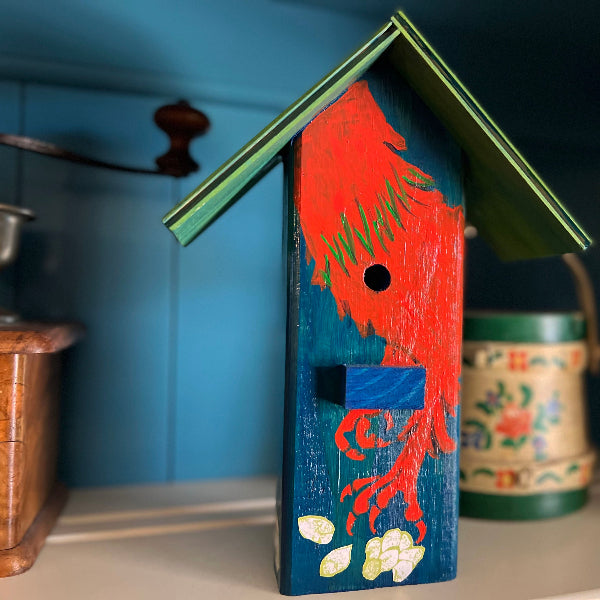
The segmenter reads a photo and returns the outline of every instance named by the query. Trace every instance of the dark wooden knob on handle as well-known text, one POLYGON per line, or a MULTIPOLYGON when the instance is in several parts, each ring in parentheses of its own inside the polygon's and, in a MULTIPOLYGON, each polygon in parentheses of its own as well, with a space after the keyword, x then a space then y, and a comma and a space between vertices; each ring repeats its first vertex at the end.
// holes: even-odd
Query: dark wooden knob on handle
POLYGON ((182 177, 198 170, 199 166, 189 154, 189 145, 192 139, 205 133, 209 126, 209 121, 205 114, 191 107, 188 102, 182 100, 177 103, 160 107, 154 114, 154 120, 158 127, 168 135, 170 140, 170 148, 166 153, 156 159, 156 164, 161 172, 175 177, 182 177))

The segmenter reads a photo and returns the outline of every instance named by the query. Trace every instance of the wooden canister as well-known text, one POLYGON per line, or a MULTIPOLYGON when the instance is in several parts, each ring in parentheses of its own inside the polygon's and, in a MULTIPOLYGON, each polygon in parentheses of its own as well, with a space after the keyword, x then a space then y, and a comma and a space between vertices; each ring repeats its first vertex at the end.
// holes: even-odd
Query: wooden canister
POLYGON ((460 472, 460 513, 465 516, 502 519, 534 519, 556 516, 576 510, 586 502, 594 458, 588 435, 583 377, 587 362, 584 316, 580 313, 515 313, 467 312, 465 316, 462 382, 462 418, 460 472))

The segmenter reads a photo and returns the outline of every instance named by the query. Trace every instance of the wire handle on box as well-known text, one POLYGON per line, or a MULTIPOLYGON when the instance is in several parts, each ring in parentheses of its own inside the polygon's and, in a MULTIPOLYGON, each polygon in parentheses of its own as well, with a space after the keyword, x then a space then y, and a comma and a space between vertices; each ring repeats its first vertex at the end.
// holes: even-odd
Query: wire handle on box
POLYGON ((564 254, 562 257, 572 276, 575 284, 578 301, 583 312, 586 321, 587 341, 589 356, 589 372, 597 376, 600 372, 600 347, 598 341, 598 319, 593 284, 586 267, 578 256, 574 254, 564 254))

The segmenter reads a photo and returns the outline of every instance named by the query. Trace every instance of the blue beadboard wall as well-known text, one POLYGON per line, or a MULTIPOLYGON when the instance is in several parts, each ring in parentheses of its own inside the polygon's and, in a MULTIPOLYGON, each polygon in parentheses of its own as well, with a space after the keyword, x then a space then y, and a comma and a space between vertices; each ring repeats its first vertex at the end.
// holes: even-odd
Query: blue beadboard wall
MULTIPOLYGON (((396 1, 328 0, 182 0, 172 4, 161 0, 55 0, 51 3, 3 0, 0 22, 0 131, 36 136, 103 159, 148 166, 166 149, 166 138, 152 123, 152 113, 159 105, 184 97, 207 114, 213 126, 208 134, 193 143, 193 153, 202 164, 202 172, 182 181, 96 170, 0 147, 0 202, 21 204, 36 210, 39 220, 26 226, 18 265, 0 273, 0 302, 32 318, 79 319, 89 328, 85 341, 68 353, 65 372, 61 473, 69 485, 97 485, 257 475, 277 472, 280 460, 285 322, 281 237, 282 181, 280 168, 273 171, 190 247, 181 249, 161 223, 161 216, 217 166, 375 30, 396 5, 396 1)), ((500 3, 477 3, 461 12, 453 3, 407 0, 404 7, 493 114, 520 145, 596 238, 600 229, 597 201, 597 105, 589 100, 595 55, 580 40, 594 39, 590 15, 571 14, 560 21, 560 37, 551 34, 559 8, 525 18, 517 9, 509 15, 500 3), (541 58, 542 38, 533 46, 526 36, 542 35, 542 26, 530 31, 531 23, 544 24, 554 63, 545 67, 541 58)), ((488 305, 499 296, 502 307, 515 305, 515 295, 496 283, 515 276, 477 246, 470 257, 467 296, 475 306, 488 305)), ((573 293, 556 294, 569 286, 568 276, 552 262, 516 271, 528 302, 570 303, 573 293)), ((600 274, 600 256, 591 253, 587 265, 600 274)))
MULTIPOLYGON (((169 389, 172 239, 164 235, 159 216, 173 199, 173 184, 168 179, 144 177, 80 167, 31 154, 23 155, 21 202, 35 211, 39 219, 26 229, 18 272, 17 303, 28 316, 55 319, 72 318, 82 321, 88 329, 86 340, 73 351, 68 366, 64 416, 64 471, 68 481, 84 484, 164 480, 167 474, 169 389)), ((149 164, 160 149, 162 139, 147 125, 155 105, 165 100, 32 85, 25 88, 24 117, 26 134, 70 145, 88 146, 97 155, 121 161, 137 160, 149 164)))
MULTIPOLYGON (((70 484, 91 485, 208 477, 240 476, 277 471, 281 428, 285 322, 281 256, 282 190, 281 171, 276 169, 196 244, 183 250, 161 223, 161 217, 201 176, 178 182, 165 178, 113 173, 70 164, 31 154, 22 154, 20 168, 1 169, 18 172, 18 201, 34 210, 39 218, 25 228, 14 290, 17 305, 26 317, 50 319, 78 319, 87 325, 87 337, 68 357, 65 388, 62 472, 70 484)), ((165 137, 150 124, 153 111, 168 98, 111 93, 34 84, 23 87, 22 118, 25 134, 55 141, 107 159, 149 165, 165 148, 165 137)), ((213 168, 276 115, 270 110, 191 100, 210 115, 213 128, 194 148, 206 172, 213 168)))
POLYGON ((275 169, 196 243, 183 250, 160 221, 163 215, 192 188, 266 124, 300 93, 340 60, 378 24, 353 16, 338 23, 348 32, 337 41, 328 34, 340 17, 328 12, 317 22, 314 9, 267 2, 181 2, 173 12, 160 2, 74 2, 7 4, 0 30, 0 131, 17 132, 51 141, 98 158, 146 166, 167 149, 167 137, 151 123, 156 107, 184 96, 209 116, 212 129, 193 144, 193 153, 202 165, 202 172, 184 180, 101 171, 0 147, 1 201, 31 207, 39 217, 25 228, 18 266, 0 274, 0 297, 5 305, 17 306, 27 318, 80 320, 88 327, 85 340, 68 353, 65 369, 61 469, 62 477, 72 486, 257 475, 277 472, 280 461, 284 364, 285 308, 282 257, 282 171, 275 169), (306 58, 296 61, 295 72, 281 67, 286 55, 306 58), (272 79, 270 69, 288 75, 272 79), (292 33, 304 27, 307 39, 292 33), (58 19, 57 4, 64 9, 58 19))

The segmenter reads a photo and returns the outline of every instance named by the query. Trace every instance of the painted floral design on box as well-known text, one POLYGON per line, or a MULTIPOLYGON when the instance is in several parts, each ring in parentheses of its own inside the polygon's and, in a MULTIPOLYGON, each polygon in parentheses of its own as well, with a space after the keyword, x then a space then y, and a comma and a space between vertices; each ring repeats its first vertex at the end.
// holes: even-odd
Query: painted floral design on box
POLYGON ((486 467, 480 465, 470 469, 460 469, 460 482, 476 480, 478 488, 484 488, 489 494, 493 490, 500 491, 513 490, 517 489, 529 493, 538 493, 550 490, 567 490, 580 489, 589 485, 592 477, 592 466, 595 460, 595 452, 590 452, 576 459, 571 459, 555 461, 550 464, 542 462, 517 468, 503 464, 494 468, 486 467))
MULTIPOLYGON (((549 398, 540 402, 533 402, 533 389, 525 384, 520 384, 518 397, 507 392, 504 382, 498 381, 495 389, 486 391, 485 397, 476 403, 475 408, 481 414, 481 418, 470 418, 465 421, 461 435, 461 447, 484 451, 498 445, 518 451, 529 443, 533 449, 536 462, 547 459, 547 435, 551 428, 559 424, 563 407, 559 400, 559 391, 554 391, 549 398)), ((498 487, 506 487, 507 477, 498 477, 498 487)))
POLYGON ((539 344, 532 344, 529 348, 516 350, 508 348, 499 348, 497 344, 490 348, 466 342, 463 349, 463 364, 468 367, 504 369, 514 372, 522 372, 537 371, 550 368, 554 370, 569 371, 578 371, 584 369, 587 361, 587 356, 585 350, 580 343, 549 345, 541 349, 539 344))

